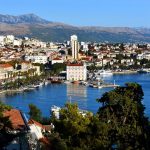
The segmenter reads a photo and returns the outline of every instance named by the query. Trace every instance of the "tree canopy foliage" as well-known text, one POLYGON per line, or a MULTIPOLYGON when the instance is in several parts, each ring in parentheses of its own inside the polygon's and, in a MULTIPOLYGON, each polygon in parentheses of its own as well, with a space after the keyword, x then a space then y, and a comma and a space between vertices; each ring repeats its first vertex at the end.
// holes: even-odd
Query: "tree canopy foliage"
POLYGON ((52 72, 53 70, 55 74, 58 74, 62 71, 66 70, 66 64, 62 63, 56 63, 52 65, 52 72))
POLYGON ((111 141, 110 145, 111 147, 114 143, 120 149, 124 149, 125 147, 129 149, 147 149, 148 147, 148 141, 149 131, 147 130, 148 124, 148 120, 144 115, 144 107, 142 103, 143 95, 143 91, 140 85, 135 83, 127 83, 125 87, 120 87, 110 92, 105 93, 99 100, 98 98, 98 102, 102 103, 102 107, 100 107, 98 111, 99 119, 99 120, 107 126, 108 126, 108 133, 109 141, 111 141))
POLYGON ((12 129, 12 124, 10 120, 8 119, 10 118, 3 115, 4 111, 12 109, 11 108, 11 107, 2 103, 1 101, 0 103, 0 147, 4 146, 5 144, 6 146, 8 141, 9 143, 9 139, 10 140, 8 135, 7 132, 12 129))
POLYGON ((42 115, 41 110, 34 105, 35 104, 29 104, 29 111, 30 119, 33 119, 39 122, 42 120, 42 115))
POLYGON ((66 104, 65 108, 61 109, 60 114, 60 118, 58 119, 55 118, 52 120, 55 127, 54 133, 66 143, 67 149, 78 150, 78 149, 83 150, 88 150, 111 149, 137 149, 142 150, 140 149, 147 150, 149 147, 149 134, 150 136, 148 120, 144 115, 144 107, 142 103, 143 96, 144 94, 142 88, 139 84, 135 83, 126 83, 125 87, 119 87, 109 92, 107 92, 100 98, 96 100, 102 104, 99 108, 97 114, 93 115, 88 114, 84 116, 80 113, 77 104, 66 104))

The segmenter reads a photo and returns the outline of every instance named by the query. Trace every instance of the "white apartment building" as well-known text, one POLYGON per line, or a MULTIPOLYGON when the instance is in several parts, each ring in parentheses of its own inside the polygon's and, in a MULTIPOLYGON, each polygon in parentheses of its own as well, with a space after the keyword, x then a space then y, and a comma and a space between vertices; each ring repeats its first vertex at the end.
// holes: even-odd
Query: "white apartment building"
POLYGON ((0 80, 3 80, 9 78, 10 75, 9 75, 11 71, 12 73, 14 70, 13 66, 9 64, 0 64, 0 80))
POLYGON ((28 123, 30 130, 32 140, 38 140, 44 137, 43 134, 44 131, 45 133, 45 127, 43 125, 36 121, 32 119, 31 118, 28 122, 28 123))
POLYGON ((72 35, 71 38, 71 44, 72 54, 72 58, 75 60, 79 59, 78 58, 79 45, 77 36, 76 35, 72 35))
POLYGON ((13 42, 15 38, 13 35, 7 35, 4 40, 5 42, 5 44, 9 44, 13 43, 13 42))
POLYGON ((143 54, 139 54, 135 57, 139 60, 142 60, 144 58, 144 54, 142 53, 143 54))
POLYGON ((0 36, 0 46, 4 46, 4 42, 5 36, 0 36))
POLYGON ((138 54, 136 58, 140 60, 145 59, 150 60, 150 52, 144 52, 146 53, 138 54))
POLYGON ((87 69, 85 63, 84 65, 82 64, 68 64, 67 67, 67 80, 72 81, 74 81, 85 80, 83 81, 87 80, 87 69))
POLYGON ((26 55, 25 58, 26 61, 30 61, 34 63, 46 64, 48 61, 48 57, 45 55, 26 55))
POLYGON ((13 46, 21 46, 22 44, 22 40, 20 39, 14 39, 13 44, 13 46))

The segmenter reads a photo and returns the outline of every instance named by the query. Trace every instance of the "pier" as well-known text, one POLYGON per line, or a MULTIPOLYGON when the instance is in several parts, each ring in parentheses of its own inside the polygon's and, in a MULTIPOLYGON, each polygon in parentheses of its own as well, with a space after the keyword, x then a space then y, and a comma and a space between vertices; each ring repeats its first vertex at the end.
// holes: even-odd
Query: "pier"
POLYGON ((115 81, 115 79, 113 84, 111 83, 106 83, 102 82, 102 83, 99 82, 95 83, 95 82, 88 84, 89 86, 95 88, 100 88, 98 89, 103 88, 115 88, 120 86, 116 84, 115 81))

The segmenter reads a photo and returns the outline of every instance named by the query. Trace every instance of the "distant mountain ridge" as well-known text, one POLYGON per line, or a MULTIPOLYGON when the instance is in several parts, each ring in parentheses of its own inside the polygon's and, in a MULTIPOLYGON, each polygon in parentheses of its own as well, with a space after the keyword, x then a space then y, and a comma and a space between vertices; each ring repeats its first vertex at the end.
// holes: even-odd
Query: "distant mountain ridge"
POLYGON ((46 20, 41 18, 36 15, 31 13, 32 14, 27 14, 18 16, 6 15, 4 15, 0 14, 0 22, 3 23, 13 24, 24 23, 31 23, 29 24, 34 23, 48 23, 50 22, 46 20))
POLYGON ((0 35, 14 34, 14 35, 19 37, 26 36, 37 38, 46 41, 55 41, 62 42, 66 40, 70 40, 70 36, 73 34, 77 34, 79 38, 80 41, 105 42, 103 41, 114 42, 139 42, 137 43, 146 42, 150 42, 150 28, 140 28, 120 27, 104 27, 90 26, 78 27, 62 23, 54 22, 45 20, 34 14, 27 14, 18 16, 6 15, 1 15, 0 13, 0 35))

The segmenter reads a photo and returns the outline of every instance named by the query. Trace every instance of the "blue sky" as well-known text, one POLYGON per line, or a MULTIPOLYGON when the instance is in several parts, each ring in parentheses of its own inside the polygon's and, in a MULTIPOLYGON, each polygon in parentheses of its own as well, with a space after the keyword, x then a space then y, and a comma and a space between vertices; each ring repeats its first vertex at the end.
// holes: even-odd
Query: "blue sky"
POLYGON ((80 26, 115 26, 138 27, 150 27, 150 0, 1 0, 0 5, 0 14, 21 15, 21 14, 34 13, 50 21, 55 21, 80 26))

